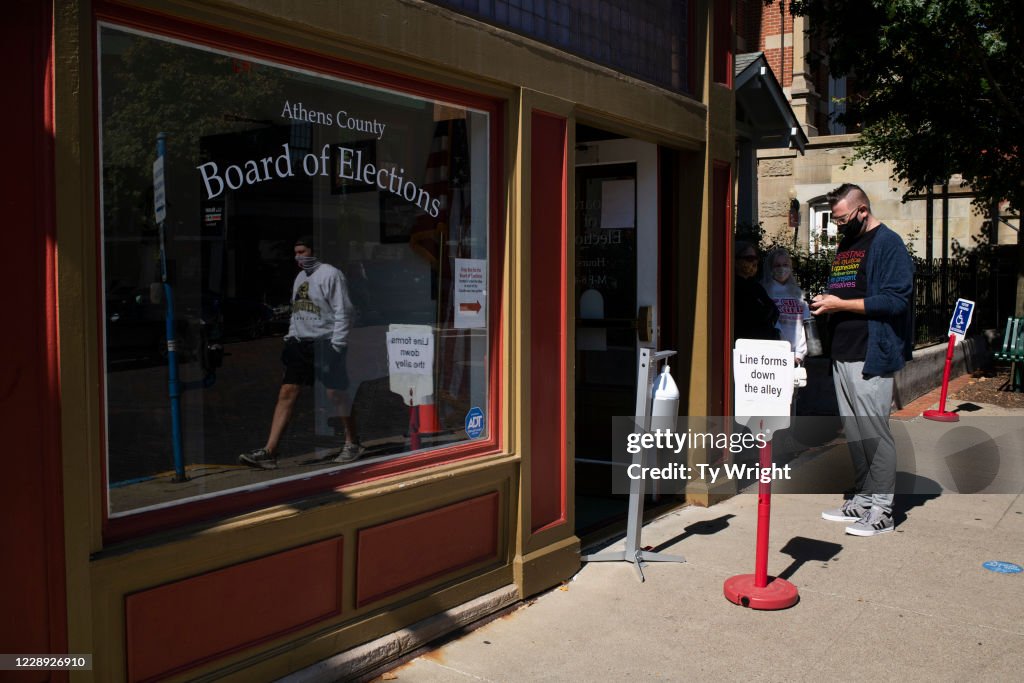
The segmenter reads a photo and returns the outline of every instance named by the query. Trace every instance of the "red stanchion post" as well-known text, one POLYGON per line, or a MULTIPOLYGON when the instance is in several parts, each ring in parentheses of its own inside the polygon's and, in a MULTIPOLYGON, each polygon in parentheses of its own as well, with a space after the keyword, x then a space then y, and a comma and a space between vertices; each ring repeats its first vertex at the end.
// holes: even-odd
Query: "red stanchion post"
MULTIPOLYGON (((799 595, 796 586, 784 579, 768 576, 767 567, 770 523, 771 489, 770 479, 766 477, 759 481, 758 496, 758 518, 754 574, 745 574, 732 577, 725 582, 723 589, 725 597, 733 603, 759 610, 775 610, 788 608, 798 601, 799 595)), ((761 472, 772 467, 772 448, 770 438, 759 451, 761 472)))
POLYGON ((938 410, 928 410, 924 411, 923 416, 927 419, 944 422, 955 422, 959 420, 958 413, 946 411, 946 401, 952 361, 956 344, 956 334, 950 334, 947 350, 942 386, 941 387, 939 407, 938 410))
MULTIPOLYGON (((417 450, 421 447, 420 426, 420 414, 419 407, 414 405, 409 406, 410 411, 409 426, 410 446, 411 450, 417 450)), ((410 403, 411 401, 411 391, 410 393, 410 403)))
MULTIPOLYGON (((763 477, 759 482, 758 499, 758 517, 755 559, 755 588, 765 588, 768 582, 767 563, 770 522, 771 496, 771 487, 770 480, 765 482, 763 477)), ((772 450, 771 441, 767 441, 760 451, 760 466, 763 472, 766 467, 770 468, 772 464, 772 450)))

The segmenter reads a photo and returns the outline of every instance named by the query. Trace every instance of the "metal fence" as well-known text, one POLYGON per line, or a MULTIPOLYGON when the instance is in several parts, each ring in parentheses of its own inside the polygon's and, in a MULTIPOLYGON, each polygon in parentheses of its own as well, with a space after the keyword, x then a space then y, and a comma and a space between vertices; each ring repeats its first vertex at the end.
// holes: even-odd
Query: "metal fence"
POLYGON ((915 346, 919 347, 947 340, 950 317, 957 298, 964 298, 976 302, 972 331, 987 329, 1001 329, 1007 317, 1014 312, 1017 267, 1014 248, 999 247, 979 252, 972 252, 958 259, 935 259, 931 261, 915 257, 914 295, 916 332, 915 346))

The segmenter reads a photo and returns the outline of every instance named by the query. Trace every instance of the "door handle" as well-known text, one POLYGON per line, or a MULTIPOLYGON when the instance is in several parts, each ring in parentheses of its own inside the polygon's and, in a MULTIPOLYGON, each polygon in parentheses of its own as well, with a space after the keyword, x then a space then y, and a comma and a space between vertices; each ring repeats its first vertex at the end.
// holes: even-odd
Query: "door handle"
POLYGON ((638 312, 636 324, 638 335, 639 342, 649 343, 654 340, 654 331, 653 306, 640 306, 638 312))

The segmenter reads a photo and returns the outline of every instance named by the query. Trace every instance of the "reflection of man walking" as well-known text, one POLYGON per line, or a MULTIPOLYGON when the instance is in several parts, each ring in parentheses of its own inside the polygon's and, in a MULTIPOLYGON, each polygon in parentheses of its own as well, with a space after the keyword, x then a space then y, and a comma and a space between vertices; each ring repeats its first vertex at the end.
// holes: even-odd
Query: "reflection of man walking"
POLYGON ((821 513, 826 520, 849 522, 845 532, 860 536, 872 536, 894 530, 892 515, 897 460, 894 441, 888 424, 892 403, 894 374, 912 357, 912 320, 913 262, 900 237, 872 215, 868 198, 860 187, 845 183, 828 194, 834 222, 843 234, 833 263, 827 293, 816 296, 811 305, 814 315, 829 314, 835 389, 855 474, 855 495, 838 508, 821 513))
POLYGON ((293 284, 292 309, 289 328, 281 358, 285 368, 268 438, 265 446, 239 456, 241 464, 266 469, 276 468, 279 441, 292 415, 302 385, 312 385, 317 379, 324 385, 328 398, 336 408, 346 433, 345 443, 333 461, 340 463, 352 462, 362 454, 347 392, 347 343, 353 308, 344 275, 336 268, 320 261, 314 255, 314 245, 312 237, 303 237, 296 242, 294 248, 296 262, 301 269, 293 284))

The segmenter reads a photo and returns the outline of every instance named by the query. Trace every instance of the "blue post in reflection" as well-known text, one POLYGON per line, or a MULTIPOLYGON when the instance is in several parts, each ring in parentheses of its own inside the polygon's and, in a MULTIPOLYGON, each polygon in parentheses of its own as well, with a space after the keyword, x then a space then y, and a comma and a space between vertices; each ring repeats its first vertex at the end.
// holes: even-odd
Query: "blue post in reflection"
POLYGON ((187 480, 184 467, 181 433, 181 413, 180 404, 181 386, 179 382, 174 321, 174 306, 173 291, 168 281, 165 239, 166 201, 164 162, 166 151, 166 133, 160 132, 157 136, 157 160, 154 166, 154 210, 159 227, 161 272, 166 309, 165 314, 165 331, 167 348, 168 382, 172 424, 172 444, 175 474, 174 481, 182 482, 187 480))

